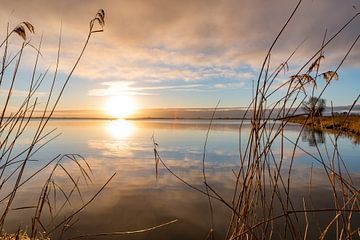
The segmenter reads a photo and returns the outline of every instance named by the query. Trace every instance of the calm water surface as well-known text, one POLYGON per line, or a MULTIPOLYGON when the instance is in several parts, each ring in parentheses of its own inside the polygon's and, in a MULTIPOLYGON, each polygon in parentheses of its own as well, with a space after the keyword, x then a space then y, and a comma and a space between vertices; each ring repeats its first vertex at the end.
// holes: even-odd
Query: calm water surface
MULTIPOLYGON (((189 183, 202 189, 202 160, 205 137, 209 121, 162 120, 142 121, 55 120, 50 122, 49 129, 56 128, 62 135, 50 143, 33 158, 39 161, 30 163, 27 175, 37 169, 54 156, 58 154, 77 153, 86 158, 92 169, 94 182, 82 187, 84 200, 89 199, 115 171, 116 176, 98 198, 77 216, 79 221, 67 231, 67 237, 95 233, 143 229, 177 219, 176 223, 150 232, 115 238, 126 239, 204 239, 209 228, 209 210, 206 197, 182 184, 163 167, 159 165, 159 176, 156 180, 152 135, 156 140, 161 157, 173 171, 189 183)), ((235 182, 233 171, 239 168, 239 123, 235 121, 215 121, 210 132, 206 152, 206 169, 209 183, 227 199, 231 199, 232 188, 235 182)), ((310 169, 313 165, 313 186, 319 194, 328 188, 320 172, 320 165, 301 151, 297 151, 295 157, 292 182, 294 186, 294 196, 299 198, 308 191, 310 169)), ((33 205, 39 196, 39 190, 51 169, 47 169, 19 191, 15 207, 33 205)), ((360 148, 350 138, 340 138, 339 143, 340 152, 350 171, 356 176, 360 171, 360 148)), ((214 202, 215 230, 217 239, 223 239, 226 233, 230 212, 219 203, 214 202)), ((30 225, 29 219, 33 213, 32 209, 20 211, 12 211, 7 222, 7 231, 16 231, 17 227, 25 228, 30 225)), ((314 141, 329 143, 331 135, 307 132, 302 135, 300 144, 307 152, 316 153, 316 148, 312 146, 314 141)), ((290 125, 284 133, 288 137, 295 140, 298 135, 300 127, 296 125, 290 125)), ((70 160, 64 160, 63 164, 73 175, 83 177, 70 160)), ((285 159, 290 159, 292 154, 291 143, 285 143, 285 159)), ((250 125, 245 125, 242 131, 242 141, 246 140, 250 125)), ((74 211, 81 201, 79 197, 67 211, 74 211)), ((66 185, 64 172, 58 172, 59 182, 66 185)), ((326 205, 326 201, 319 196, 314 195, 314 201, 326 205)), ((27 135, 21 141, 24 146, 29 143, 31 136, 27 135)), ((275 155, 281 145, 276 141, 273 146, 275 155)), ((324 144, 320 144, 321 151, 325 151, 324 144)), ((285 161, 284 168, 290 163, 285 161)))

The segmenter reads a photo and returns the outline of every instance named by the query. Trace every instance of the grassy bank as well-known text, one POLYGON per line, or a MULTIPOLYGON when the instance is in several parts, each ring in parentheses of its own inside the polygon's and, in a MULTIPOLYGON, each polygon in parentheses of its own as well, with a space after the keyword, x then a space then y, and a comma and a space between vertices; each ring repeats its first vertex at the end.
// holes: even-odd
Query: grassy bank
POLYGON ((317 130, 325 130, 334 132, 342 134, 351 135, 356 138, 360 140, 360 116, 356 115, 348 116, 345 115, 341 116, 331 116, 311 118, 303 117, 290 118, 290 122, 302 124, 307 126, 312 127, 317 130))

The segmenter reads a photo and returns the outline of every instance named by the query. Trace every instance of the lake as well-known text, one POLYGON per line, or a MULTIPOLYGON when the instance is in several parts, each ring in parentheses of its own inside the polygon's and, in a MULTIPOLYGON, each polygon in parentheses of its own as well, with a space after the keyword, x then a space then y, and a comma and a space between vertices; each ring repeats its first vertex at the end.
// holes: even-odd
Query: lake
MULTIPOLYGON (((209 126, 209 120, 148 120, 128 121, 92 120, 53 120, 49 122, 48 129, 57 128, 56 133, 62 134, 41 149, 31 158, 35 161, 29 163, 24 176, 28 176, 58 154, 81 154, 91 167, 91 182, 69 157, 62 160, 62 165, 79 185, 82 196, 75 190, 70 199, 71 204, 63 209, 55 222, 64 219, 64 215, 76 211, 81 204, 81 197, 86 203, 115 172, 115 177, 97 197, 69 223, 65 233, 65 238, 91 234, 138 230, 152 227, 175 220, 177 222, 146 232, 114 237, 120 239, 204 239, 208 233, 210 221, 210 213, 207 197, 187 186, 174 176, 160 163, 157 177, 155 165, 153 137, 158 145, 157 149, 166 165, 178 176, 195 187, 203 189, 202 161, 206 134, 209 126)), ((205 165, 208 183, 224 198, 231 200, 235 179, 234 172, 239 169, 239 122, 234 120, 215 120, 211 128, 206 146, 205 165)), ((293 196, 301 208, 302 199, 311 193, 315 206, 332 206, 324 196, 329 193, 329 188, 321 165, 302 151, 296 151, 291 181, 293 196)), ((19 190, 12 210, 7 218, 5 228, 6 232, 15 232, 18 228, 27 229, 31 224, 31 217, 34 213, 34 208, 22 209, 22 207, 35 205, 45 180, 50 173, 52 164, 19 190)), ((338 144, 339 152, 356 185, 360 171, 360 147, 350 138, 340 137, 338 144)), ((319 151, 331 152, 331 144, 332 134, 304 132, 301 137, 299 145, 308 152, 315 154, 318 150, 314 145, 315 140, 319 145, 319 151)), ((224 240, 232 212, 220 202, 213 200, 215 238, 224 240)), ((42 224, 51 228, 50 215, 55 215, 65 198, 58 189, 56 194, 49 194, 48 199, 54 203, 49 207, 45 207, 42 224)), ((74 186, 64 171, 58 170, 54 175, 58 185, 69 192, 74 186)), ((289 168, 293 148, 291 142, 284 142, 284 171, 289 168)), ((301 127, 290 123, 283 133, 290 139, 296 140, 301 127)), ((17 152, 31 141, 31 133, 27 133, 19 143, 17 152)), ((250 129, 250 122, 243 125, 241 139, 243 143, 247 139, 250 129)), ((274 155, 279 154, 280 141, 273 142, 274 155)), ((96 239, 111 239, 110 236, 97 236, 96 239)), ((36 121, 31 121, 30 128, 35 128, 36 121)), ((85 162, 81 160, 82 166, 87 169, 85 162)), ((358 221, 359 216, 355 215, 353 221, 358 221)))

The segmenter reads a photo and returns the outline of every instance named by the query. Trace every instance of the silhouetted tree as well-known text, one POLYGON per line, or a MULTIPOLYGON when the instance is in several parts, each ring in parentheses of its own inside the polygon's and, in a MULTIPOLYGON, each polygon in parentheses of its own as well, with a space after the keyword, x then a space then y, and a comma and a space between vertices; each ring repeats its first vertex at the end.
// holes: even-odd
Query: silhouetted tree
POLYGON ((304 112, 308 114, 313 117, 315 117, 322 116, 324 111, 326 107, 326 100, 321 98, 314 97, 310 97, 308 101, 303 103, 303 108, 304 112))

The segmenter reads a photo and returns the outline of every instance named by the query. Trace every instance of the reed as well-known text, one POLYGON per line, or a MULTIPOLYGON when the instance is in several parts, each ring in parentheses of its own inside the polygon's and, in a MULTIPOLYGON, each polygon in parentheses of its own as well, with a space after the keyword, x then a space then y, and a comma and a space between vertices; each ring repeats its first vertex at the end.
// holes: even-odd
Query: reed
POLYGON ((0 139, 0 219, 1 239, 48 239, 56 233, 60 237, 77 222, 76 215, 86 207, 95 199, 114 176, 115 174, 89 199, 83 199, 80 183, 88 183, 92 181, 92 171, 89 164, 80 154, 63 154, 55 156, 37 170, 30 173, 26 172, 32 162, 36 161, 36 153, 58 136, 54 129, 49 129, 48 124, 54 113, 71 78, 82 57, 92 35, 102 31, 105 24, 105 12, 101 9, 96 14, 94 18, 90 20, 89 30, 83 46, 71 69, 67 74, 64 81, 58 81, 58 73, 61 51, 61 29, 60 31, 57 58, 54 71, 47 70, 43 73, 39 69, 39 60, 42 55, 42 41, 36 47, 28 40, 29 34, 35 34, 35 28, 30 22, 22 22, 11 30, 9 23, 0 45, 1 59, 0 86, 1 90, 0 139), (49 175, 44 181, 36 203, 28 206, 15 206, 18 193, 24 186, 31 184, 31 180, 36 176, 41 175, 50 171, 49 175), (33 211, 32 223, 27 233, 20 230, 14 234, 6 234, 3 230, 10 212, 29 211, 33 211), (26 51, 34 51, 34 56, 32 72, 26 79, 20 79, 19 74, 23 66, 24 55, 26 51), (15 99, 15 85, 21 80, 23 85, 27 89, 21 100, 15 99), (21 138, 26 135, 31 137, 30 143, 19 149, 21 138), (77 167, 77 172, 71 171, 62 163, 65 161, 74 163, 72 167, 77 167), (46 92, 47 96, 40 96, 39 89, 46 86, 50 86, 46 92), (80 197, 82 202, 80 206, 74 205, 75 196, 80 197), (66 215, 64 209, 70 206, 76 207, 73 211, 66 215), (17 45, 17 41, 9 41, 13 38, 21 38, 21 43, 17 45), (35 125, 35 132, 30 131, 30 124, 35 125), (41 99, 45 99, 43 103, 41 99))
MULTIPOLYGON (((279 39, 285 29, 291 27, 291 22, 303 1, 300 0, 272 43, 263 61, 255 86, 254 97, 244 116, 251 114, 251 128, 250 133, 246 141, 242 141, 242 130, 245 120, 241 121, 239 128, 239 168, 235 173, 235 181, 232 198, 224 198, 207 182, 205 165, 203 162, 204 188, 196 187, 171 170, 161 158, 159 151, 159 146, 154 140, 154 150, 156 163, 160 162, 167 170, 182 182, 193 189, 208 197, 210 210, 209 229, 208 239, 214 239, 211 201, 218 201, 224 204, 232 214, 225 239, 243 239, 351 239, 359 236, 359 228, 354 223, 353 216, 359 212, 359 191, 344 163, 339 151, 337 142, 341 133, 336 133, 329 143, 322 148, 315 140, 315 154, 306 151, 298 144, 304 129, 303 125, 296 139, 291 139, 283 132, 287 125, 297 116, 299 111, 310 96, 319 100, 334 80, 342 81, 338 72, 358 41, 360 36, 355 37, 352 43, 334 68, 324 72, 320 72, 320 67, 325 56, 324 51, 346 29, 358 18, 360 13, 356 13, 347 21, 331 37, 325 33, 318 50, 292 75, 288 74, 288 65, 297 49, 278 66, 272 64, 271 58, 274 47, 279 43, 279 39), (292 177, 295 155, 300 152, 307 155, 318 163, 326 179, 331 193, 329 197, 332 202, 332 207, 315 206, 310 196, 301 200, 301 204, 296 203, 292 193, 293 186, 292 177), (279 85, 276 80, 282 72, 289 75, 288 80, 279 85), (285 157, 285 144, 292 144, 291 159, 285 157), (319 87, 318 81, 325 81, 319 95, 315 96, 315 88, 319 87), (324 224, 310 224, 316 222, 323 216, 328 216, 324 224), (280 149, 275 147, 275 142, 280 142, 280 149)), ((315 127, 316 120, 314 114, 305 114, 302 118, 303 123, 315 127)), ((349 124, 351 108, 343 120, 349 124)), ((207 138, 204 145, 204 162, 207 138)), ((333 126, 337 122, 332 118, 333 126)), ((357 103, 358 98, 354 101, 353 106, 357 103)), ((311 190, 311 179, 309 188, 311 190)))

